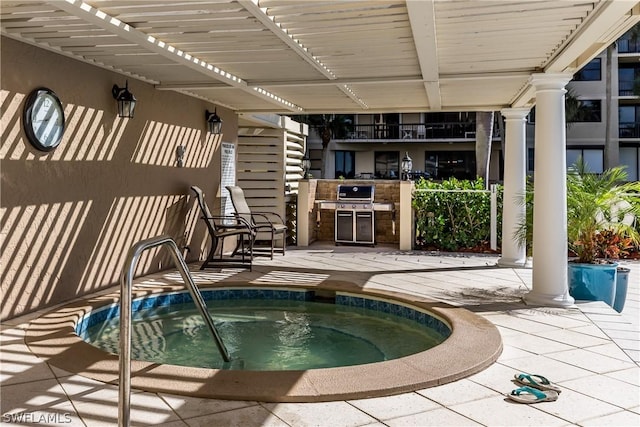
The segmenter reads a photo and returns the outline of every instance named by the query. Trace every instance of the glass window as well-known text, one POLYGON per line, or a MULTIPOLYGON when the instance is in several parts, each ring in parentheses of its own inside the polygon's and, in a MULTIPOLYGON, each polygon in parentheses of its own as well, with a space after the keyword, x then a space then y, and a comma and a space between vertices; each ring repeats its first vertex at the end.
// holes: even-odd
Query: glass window
POLYGON ((527 123, 531 124, 535 124, 535 107, 536 106, 532 107, 528 115, 527 116, 527 123))
POLYGON ((635 68, 627 67, 620 65, 618 72, 619 94, 621 96, 633 96, 633 90, 634 84, 636 77, 636 72, 635 68))
POLYGON ((626 33, 617 41, 618 49, 618 53, 631 53, 640 52, 640 39, 635 35, 637 34, 635 28, 633 28, 626 33))
POLYGON ((438 112, 434 113, 425 113, 425 123, 450 123, 467 122, 471 122, 475 123, 475 112, 438 112))
POLYGON ((475 152, 467 151, 427 151, 425 154, 425 173, 430 177, 434 179, 447 179, 453 177, 460 179, 475 179, 476 175, 475 152))
POLYGON ((527 151, 527 170, 530 172, 534 171, 535 159, 534 154, 535 156, 534 148, 528 148, 527 151))
POLYGON ((640 174, 640 147, 620 147, 619 156, 620 164, 626 166, 626 170, 628 177, 628 181, 638 181, 640 174))
POLYGON ((575 115, 570 122, 601 122, 601 100, 578 100, 578 110, 575 115))
MULTIPOLYGON (((603 148, 568 148, 566 151, 566 165, 569 167, 576 163, 581 155, 587 164, 590 171, 596 173, 602 173, 604 169, 603 148)), ((534 148, 528 148, 527 153, 527 170, 531 173, 534 169, 534 148)), ((623 158, 622 149, 621 147, 620 156, 620 163, 623 164, 623 158)))
POLYGON ((640 80, 640 66, 636 63, 623 63, 619 65, 618 73, 619 91, 619 96, 634 96, 638 89, 636 88, 638 80, 640 80))
POLYGON ((569 148, 566 152, 566 165, 569 167, 576 163, 579 157, 582 157, 587 166, 589 171, 595 173, 603 173, 603 149, 599 148, 569 148))
POLYGON ((335 178, 337 179, 342 177, 345 178, 354 178, 355 174, 355 151, 348 151, 336 150, 335 153, 335 178))
MULTIPOLYGON (((575 110, 575 114, 572 114, 570 110, 574 111, 567 105, 565 105, 565 110, 567 113, 566 121, 571 122, 601 122, 601 100, 576 100, 577 104, 577 110, 575 110)), ((535 107, 533 107, 527 117, 527 122, 530 124, 535 124, 535 107)))
POLYGON ((601 58, 594 58, 580 70, 574 75, 574 81, 597 81, 601 80, 601 58))
POLYGON ((640 137, 640 106, 630 105, 623 105, 619 107, 619 138, 636 138, 640 137))
POLYGON ((639 107, 632 105, 623 105, 619 107, 619 119, 620 123, 635 123, 639 107))
POLYGON ((386 179, 399 179, 400 174, 399 165, 400 167, 399 156, 399 152, 385 151, 375 151, 375 178, 386 179))

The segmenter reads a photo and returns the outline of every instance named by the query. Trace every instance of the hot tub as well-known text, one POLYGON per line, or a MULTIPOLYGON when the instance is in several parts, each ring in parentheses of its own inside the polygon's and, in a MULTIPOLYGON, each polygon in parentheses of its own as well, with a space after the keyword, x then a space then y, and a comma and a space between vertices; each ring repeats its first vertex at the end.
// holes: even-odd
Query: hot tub
MULTIPOLYGON (((352 301, 375 301, 394 310, 401 307, 412 313, 423 313, 447 326, 451 333, 442 343, 430 349, 391 360, 357 365, 315 369, 293 370, 261 370, 217 369, 183 366, 136 360, 132 362, 132 387, 140 390, 197 396, 210 398, 275 402, 304 402, 342 400, 383 396, 413 391, 454 381, 478 372, 494 363, 502 351, 502 342, 497 328, 487 320, 467 310, 412 295, 393 292, 363 290, 348 282, 331 282, 323 286, 293 285, 288 288, 350 296, 352 301)), ((32 321, 26 335, 26 341, 32 351, 58 368, 100 381, 118 383, 118 356, 95 347, 80 338, 76 330, 89 313, 116 303, 119 295, 115 293, 72 303, 32 321)), ((182 286, 146 286, 134 288, 134 299, 144 301, 143 297, 165 295, 182 290, 182 286)), ((225 289, 247 289, 247 283, 225 283, 225 289)), ((202 287, 203 292, 217 287, 202 287)))

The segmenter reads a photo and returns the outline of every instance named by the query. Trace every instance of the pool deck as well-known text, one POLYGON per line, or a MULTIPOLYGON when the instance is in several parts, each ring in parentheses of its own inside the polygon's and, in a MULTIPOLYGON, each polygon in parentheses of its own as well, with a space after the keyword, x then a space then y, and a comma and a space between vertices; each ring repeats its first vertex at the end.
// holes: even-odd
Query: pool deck
MULTIPOLYGON (((452 383, 388 397, 317 403, 274 403, 205 399, 164 393, 134 392, 131 399, 131 425, 180 426, 465 426, 469 425, 502 426, 530 425, 535 426, 640 426, 640 261, 622 263, 631 269, 626 306, 621 314, 601 302, 580 302, 568 309, 526 306, 520 299, 531 287, 531 269, 496 268, 497 256, 405 252, 381 246, 374 248, 350 246, 313 245, 308 248, 288 248, 286 256, 276 255, 274 259, 257 258, 252 272, 241 270, 198 270, 199 265, 191 264, 196 283, 244 281, 265 285, 286 281, 315 284, 325 281, 349 281, 364 288, 413 294, 465 308, 491 321, 500 330, 504 348, 497 362, 483 371, 452 383), (511 380, 519 372, 542 374, 563 389, 557 401, 528 405, 512 403, 504 395, 517 387, 511 380)), ((2 323, 0 362, 0 425, 39 425, 110 426, 118 424, 118 385, 103 383, 63 371, 32 354, 24 342, 26 324, 43 313, 33 314, 2 323)), ((168 272, 157 276, 176 277, 178 273, 168 272)))

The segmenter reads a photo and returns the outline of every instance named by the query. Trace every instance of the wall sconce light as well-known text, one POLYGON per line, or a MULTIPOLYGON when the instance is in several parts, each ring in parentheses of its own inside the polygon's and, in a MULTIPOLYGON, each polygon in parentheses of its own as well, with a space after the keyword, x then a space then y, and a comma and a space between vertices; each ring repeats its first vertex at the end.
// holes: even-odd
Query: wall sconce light
POLYGON ((205 112, 205 118, 207 122, 208 128, 209 133, 213 135, 221 134, 222 126, 222 122, 221 118, 217 114, 217 107, 212 114, 207 109, 205 112))
POLYGON ((309 177, 309 172, 311 165, 311 161, 306 151, 301 162, 301 166, 303 170, 303 179, 308 179, 309 177))
POLYGON ((401 166, 404 177, 404 180, 409 180, 410 173, 413 167, 412 163, 412 159, 409 157, 408 152, 405 152, 405 155, 402 160, 401 166))
POLYGON ((135 97, 128 89, 128 81, 126 81, 125 88, 121 88, 116 85, 113 86, 112 90, 112 94, 117 103, 118 112, 118 116, 122 118, 134 118, 134 112, 137 101, 135 97))

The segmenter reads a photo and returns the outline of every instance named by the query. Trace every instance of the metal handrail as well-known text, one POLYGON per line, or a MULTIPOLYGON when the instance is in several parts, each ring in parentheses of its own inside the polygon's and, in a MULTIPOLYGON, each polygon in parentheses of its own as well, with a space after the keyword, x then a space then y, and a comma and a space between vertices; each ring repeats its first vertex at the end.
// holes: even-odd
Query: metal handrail
POLYGON ((132 246, 127 255, 123 268, 121 279, 120 318, 119 395, 119 427, 130 426, 131 363, 131 358, 132 282, 136 265, 141 253, 148 249, 164 245, 169 246, 171 255, 194 302, 204 319, 225 362, 229 362, 230 358, 228 352, 221 339, 213 323, 212 319, 200 292, 195 284, 187 266, 175 242, 170 236, 163 235, 140 241, 132 246))

